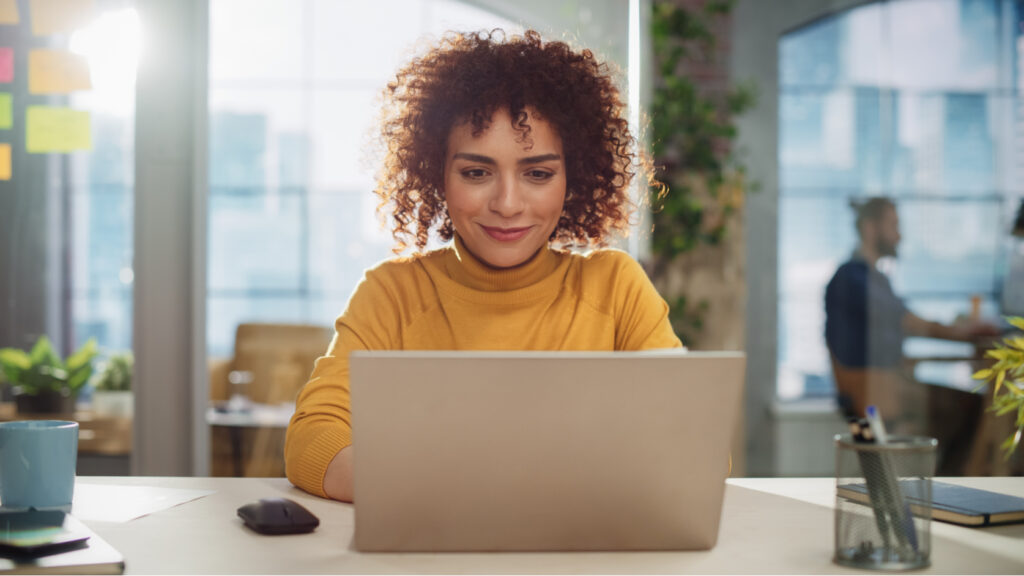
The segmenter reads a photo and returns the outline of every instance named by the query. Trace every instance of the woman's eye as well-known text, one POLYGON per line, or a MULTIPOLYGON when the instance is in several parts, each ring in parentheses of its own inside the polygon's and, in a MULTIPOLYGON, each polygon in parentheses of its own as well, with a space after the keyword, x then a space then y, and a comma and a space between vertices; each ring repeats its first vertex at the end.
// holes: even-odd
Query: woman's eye
POLYGON ((484 169, 469 169, 467 170, 463 170, 462 173, 463 176, 469 179, 481 179, 486 177, 487 173, 484 169))
POLYGON ((544 181, 550 179, 555 175, 553 173, 545 170, 532 170, 527 173, 527 177, 534 180, 540 181, 544 181))

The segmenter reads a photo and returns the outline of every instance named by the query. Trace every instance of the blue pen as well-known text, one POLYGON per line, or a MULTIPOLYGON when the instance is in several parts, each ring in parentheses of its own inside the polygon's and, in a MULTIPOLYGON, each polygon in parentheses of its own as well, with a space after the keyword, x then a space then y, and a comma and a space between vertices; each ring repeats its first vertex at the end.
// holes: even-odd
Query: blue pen
MULTIPOLYGON (((913 516, 903 496, 894 467, 886 454, 882 454, 882 467, 885 485, 887 485, 886 495, 891 498, 889 507, 892 512, 890 522, 894 527, 898 527, 897 536, 901 541, 908 541, 914 551, 918 551, 918 541, 913 516)), ((870 429, 875 437, 875 442, 880 445, 886 444, 888 439, 886 430, 878 409, 875 405, 869 405, 866 410, 866 417, 870 429)))

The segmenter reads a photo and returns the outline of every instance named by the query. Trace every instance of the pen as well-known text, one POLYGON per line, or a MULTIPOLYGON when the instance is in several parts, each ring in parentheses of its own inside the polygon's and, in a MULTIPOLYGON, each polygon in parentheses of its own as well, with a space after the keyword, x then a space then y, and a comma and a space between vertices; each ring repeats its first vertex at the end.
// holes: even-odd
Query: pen
MULTIPOLYGON (((864 475, 869 498, 873 509, 877 527, 883 541, 883 546, 887 549, 891 548, 891 541, 889 532, 883 486, 879 485, 877 475, 864 472, 864 475)), ((873 443, 873 437, 866 421, 851 417, 848 422, 854 440, 859 443, 873 443)), ((872 454, 865 452, 858 453, 862 471, 876 468, 877 454, 872 454)))
MULTIPOLYGON (((898 539, 902 542, 909 543, 914 551, 918 551, 918 542, 912 514, 903 496, 896 470, 890 459, 888 454, 880 454, 879 462, 882 476, 881 480, 885 489, 883 493, 890 511, 890 523, 895 528, 898 539)), ((869 405, 866 409, 866 421, 878 445, 888 444, 888 436, 878 408, 874 405, 869 405)))
POLYGON ((878 444, 885 444, 888 442, 887 435, 884 425, 877 408, 875 405, 869 405, 866 409, 866 419, 873 433, 878 444))

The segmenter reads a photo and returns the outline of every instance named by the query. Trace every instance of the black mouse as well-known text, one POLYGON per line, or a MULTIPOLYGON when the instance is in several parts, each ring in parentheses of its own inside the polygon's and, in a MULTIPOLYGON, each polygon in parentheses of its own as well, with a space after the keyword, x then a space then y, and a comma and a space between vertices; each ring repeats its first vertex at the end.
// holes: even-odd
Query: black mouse
POLYGON ((320 524, 318 518, 305 508, 293 500, 282 498, 265 498, 238 508, 237 514, 250 529, 262 534, 291 534, 311 532, 320 524))

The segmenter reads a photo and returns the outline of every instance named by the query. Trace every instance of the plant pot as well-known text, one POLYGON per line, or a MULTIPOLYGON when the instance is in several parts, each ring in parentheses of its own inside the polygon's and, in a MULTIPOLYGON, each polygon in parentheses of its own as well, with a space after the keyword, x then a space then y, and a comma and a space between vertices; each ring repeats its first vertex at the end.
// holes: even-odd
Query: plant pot
POLYGON ((127 391, 94 390, 92 396, 92 407, 96 415, 117 418, 131 418, 133 414, 133 410, 134 404, 132 391, 127 391))
POLYGON ((67 390, 45 390, 35 394, 24 393, 15 387, 14 395, 17 412, 23 414, 73 414, 75 411, 76 395, 67 390))

